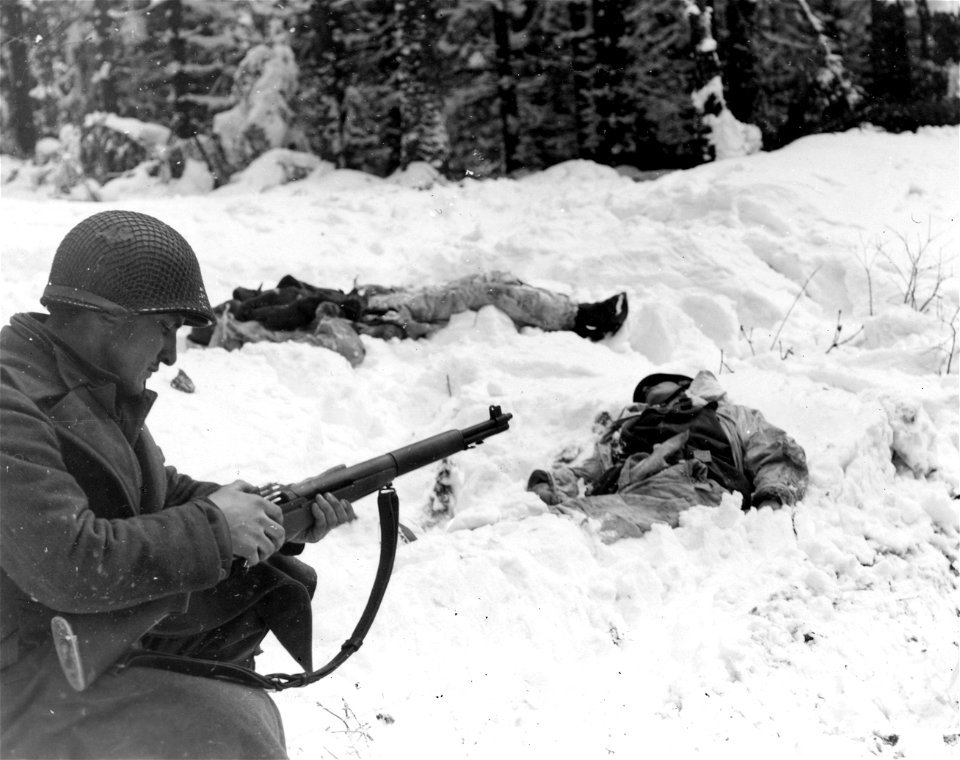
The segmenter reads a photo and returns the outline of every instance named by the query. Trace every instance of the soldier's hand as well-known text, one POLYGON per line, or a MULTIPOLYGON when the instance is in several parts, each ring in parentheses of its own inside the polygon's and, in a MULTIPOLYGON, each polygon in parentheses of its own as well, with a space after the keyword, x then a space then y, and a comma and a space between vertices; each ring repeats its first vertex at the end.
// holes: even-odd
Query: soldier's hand
POLYGON ((278 505, 258 495, 256 487, 242 480, 237 480, 210 494, 208 498, 223 512, 229 528, 234 555, 245 560, 249 567, 271 556, 284 543, 285 533, 282 522, 282 510, 278 505))
POLYGON ((311 510, 314 521, 311 527, 305 532, 303 540, 307 542, 316 542, 322 539, 330 530, 339 525, 355 520, 356 517, 353 506, 350 501, 340 499, 329 493, 316 496, 311 505, 311 510))

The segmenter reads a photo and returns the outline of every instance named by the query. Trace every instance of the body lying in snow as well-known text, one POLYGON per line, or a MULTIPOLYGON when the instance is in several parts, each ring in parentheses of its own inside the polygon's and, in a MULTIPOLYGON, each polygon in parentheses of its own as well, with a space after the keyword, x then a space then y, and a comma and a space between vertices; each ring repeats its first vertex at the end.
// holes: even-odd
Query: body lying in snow
POLYGON ((760 411, 728 402, 725 392, 711 372, 701 371, 693 378, 680 375, 654 374, 639 382, 632 402, 616 419, 602 419, 603 430, 590 455, 578 463, 555 462, 550 471, 534 470, 526 486, 559 513, 582 513, 601 521, 601 534, 607 542, 626 536, 640 536, 657 523, 678 526, 680 512, 697 505, 718 506, 725 493, 741 493, 743 509, 792 505, 803 497, 809 479, 805 452, 786 432, 768 422, 760 411))
POLYGON ((217 321, 213 327, 193 329, 189 338, 195 343, 234 350, 249 342, 290 340, 314 344, 340 353, 355 367, 361 363, 365 354, 360 334, 386 339, 428 337, 448 323, 452 315, 493 305, 508 316, 517 327, 535 327, 548 331, 568 330, 595 341, 616 333, 624 323, 629 309, 624 292, 598 303, 578 303, 563 294, 530 285, 504 272, 471 274, 441 285, 412 289, 370 285, 358 287, 349 292, 313 286, 286 274, 272 290, 235 288, 232 299, 216 307, 217 321))

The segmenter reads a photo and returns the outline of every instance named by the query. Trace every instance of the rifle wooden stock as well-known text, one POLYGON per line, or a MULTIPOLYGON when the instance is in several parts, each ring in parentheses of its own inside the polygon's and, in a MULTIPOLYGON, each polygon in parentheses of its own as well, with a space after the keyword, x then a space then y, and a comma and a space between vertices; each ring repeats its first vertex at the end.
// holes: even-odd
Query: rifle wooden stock
MULTIPOLYGON (((349 467, 342 467, 288 486, 268 485, 259 490, 261 495, 281 505, 287 541, 296 540, 313 524, 310 504, 317 494, 332 493, 339 498, 353 501, 377 491, 397 477, 479 444, 488 437, 506 431, 512 415, 502 413, 499 406, 490 406, 490 419, 462 430, 453 429, 349 467)), ((57 615, 50 620, 54 644, 64 674, 73 688, 81 692, 122 658, 139 639, 170 614, 186 611, 187 595, 179 594, 123 610, 99 613, 57 615)))

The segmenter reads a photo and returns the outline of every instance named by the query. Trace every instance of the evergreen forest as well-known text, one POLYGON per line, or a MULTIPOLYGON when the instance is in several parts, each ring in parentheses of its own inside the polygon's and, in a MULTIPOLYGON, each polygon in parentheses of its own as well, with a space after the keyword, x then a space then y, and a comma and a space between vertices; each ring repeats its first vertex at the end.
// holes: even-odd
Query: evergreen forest
POLYGON ((385 176, 416 161, 426 161, 448 178, 509 176, 580 158, 641 173, 689 167, 712 159, 707 116, 721 108, 758 130, 763 149, 775 149, 807 134, 845 130, 865 123, 894 132, 960 122, 956 67, 960 58, 960 17, 950 3, 915 0, 0 0, 1 99, 0 152, 29 160, 45 138, 62 138, 66 127, 79 134, 78 171, 102 181, 132 168, 157 149, 104 126, 103 113, 169 129, 162 153, 174 177, 188 156, 205 162, 221 184, 259 154, 277 146, 310 153, 337 166, 385 176), (272 89, 264 124, 284 125, 246 130, 247 148, 242 155, 223 150, 215 122, 251 89, 272 89), (269 66, 282 66, 282 76, 263 78, 269 66), (705 101, 695 96, 711 83, 713 95, 705 101))

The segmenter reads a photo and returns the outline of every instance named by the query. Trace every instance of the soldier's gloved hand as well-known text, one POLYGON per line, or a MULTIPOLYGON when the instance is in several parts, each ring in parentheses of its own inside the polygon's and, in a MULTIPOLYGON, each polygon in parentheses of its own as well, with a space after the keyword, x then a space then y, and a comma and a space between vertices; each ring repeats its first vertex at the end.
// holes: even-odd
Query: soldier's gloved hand
POLYGON ((329 493, 316 496, 311 505, 311 510, 314 521, 311 527, 304 533, 303 540, 311 543, 319 541, 336 526, 355 520, 356 517, 353 506, 350 501, 340 499, 329 493))
POLYGON ((228 524, 234 556, 244 559, 248 566, 252 566, 272 555, 285 541, 285 532, 282 522, 283 515, 280 506, 258 495, 256 487, 242 480, 237 480, 211 493, 208 497, 223 513, 228 524))
POLYGON ((542 469, 538 469, 533 471, 529 477, 526 490, 537 494, 543 502, 549 505, 558 505, 562 500, 561 496, 558 492, 554 478, 551 474, 542 469))

